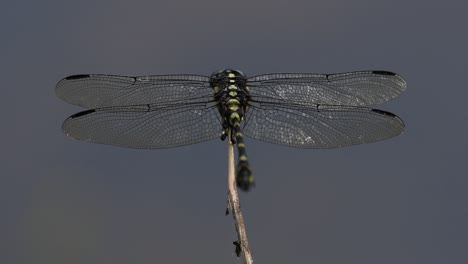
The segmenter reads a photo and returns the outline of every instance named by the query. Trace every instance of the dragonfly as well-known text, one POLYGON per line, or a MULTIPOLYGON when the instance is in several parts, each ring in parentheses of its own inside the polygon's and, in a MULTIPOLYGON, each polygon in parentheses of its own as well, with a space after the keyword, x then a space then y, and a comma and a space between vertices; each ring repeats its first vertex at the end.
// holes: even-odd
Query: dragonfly
POLYGON ((279 73, 265 74, 249 77, 239 70, 223 69, 209 76, 186 74, 139 76, 126 76, 95 74, 82 74, 69 76, 59 81, 55 90, 58 97, 69 103, 86 109, 67 118, 62 125, 65 134, 78 140, 138 149, 162 149, 189 145, 219 138, 223 140, 227 139, 237 146, 238 162, 236 169, 236 183, 240 189, 247 191, 254 186, 253 174, 247 155, 244 136, 261 141, 298 148, 322 149, 335 148, 384 140, 400 135, 406 126, 400 117, 390 112, 369 107, 397 97, 406 90, 406 82, 400 75, 387 71, 360 71, 329 74, 297 73, 279 73))

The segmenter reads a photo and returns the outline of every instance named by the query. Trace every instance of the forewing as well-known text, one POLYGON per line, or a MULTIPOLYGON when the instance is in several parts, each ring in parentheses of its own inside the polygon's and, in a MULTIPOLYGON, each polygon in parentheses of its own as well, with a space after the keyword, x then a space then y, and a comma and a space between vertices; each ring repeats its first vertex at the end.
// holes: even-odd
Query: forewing
POLYGON ((252 138, 272 143, 301 148, 334 148, 379 141, 399 135, 404 129, 404 124, 402 120, 394 114, 384 111, 362 107, 344 106, 335 106, 317 105, 313 107, 301 106, 293 106, 281 107, 275 104, 263 103, 261 107, 255 106, 251 106, 246 113, 247 119, 243 130, 245 135, 252 138))
POLYGON ((219 114, 215 106, 205 106, 205 104, 195 104, 191 105, 175 105, 162 107, 154 105, 148 105, 106 108, 83 111, 68 118, 63 124, 63 129, 66 134, 76 139, 97 143, 114 145, 123 147, 148 149, 167 148, 193 144, 220 137, 222 130, 219 114))
POLYGON ((209 85, 209 78, 204 76, 194 75, 162 75, 134 77, 96 74, 70 76, 61 80, 56 86, 56 92, 57 96, 67 102, 81 107, 90 109, 117 106, 125 106, 150 104, 163 105, 212 96, 213 92, 209 85))
POLYGON ((251 88, 252 100, 280 100, 287 103, 306 105, 322 104, 335 105, 363 106, 377 104, 384 102, 398 96, 406 89, 406 83, 403 78, 396 74, 391 72, 381 71, 360 71, 358 72, 353 72, 333 74, 301 74, 297 73, 283 74, 269 74, 256 76, 248 79, 248 84, 251 88))

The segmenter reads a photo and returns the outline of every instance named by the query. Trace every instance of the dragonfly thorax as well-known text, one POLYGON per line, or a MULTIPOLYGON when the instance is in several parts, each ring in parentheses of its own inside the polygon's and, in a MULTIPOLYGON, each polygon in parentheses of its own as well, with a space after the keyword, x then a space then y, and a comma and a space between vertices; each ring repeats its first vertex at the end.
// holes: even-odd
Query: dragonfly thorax
POLYGON ((236 123, 240 123, 244 116, 249 97, 249 93, 247 89, 247 80, 245 75, 241 72, 236 70, 227 69, 225 70, 221 70, 212 74, 210 78, 210 84, 214 91, 214 98, 217 102, 219 111, 224 120, 225 129, 232 128, 236 123))

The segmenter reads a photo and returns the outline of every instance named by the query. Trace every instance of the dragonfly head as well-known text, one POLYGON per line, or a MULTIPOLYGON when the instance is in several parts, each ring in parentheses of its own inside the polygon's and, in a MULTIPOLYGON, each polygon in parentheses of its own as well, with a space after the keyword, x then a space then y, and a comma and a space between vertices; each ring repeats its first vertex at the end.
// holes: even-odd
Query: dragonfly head
POLYGON ((224 84, 226 84, 230 83, 230 80, 233 80, 237 82, 244 83, 245 83, 246 77, 244 73, 238 70, 228 69, 223 69, 213 73, 210 77, 210 84, 212 87, 219 86, 224 86, 224 84))
POLYGON ((240 70, 228 69, 221 69, 221 70, 214 72, 211 76, 211 78, 228 78, 229 76, 229 74, 234 74, 235 77, 241 77, 246 78, 245 74, 241 71, 240 70))

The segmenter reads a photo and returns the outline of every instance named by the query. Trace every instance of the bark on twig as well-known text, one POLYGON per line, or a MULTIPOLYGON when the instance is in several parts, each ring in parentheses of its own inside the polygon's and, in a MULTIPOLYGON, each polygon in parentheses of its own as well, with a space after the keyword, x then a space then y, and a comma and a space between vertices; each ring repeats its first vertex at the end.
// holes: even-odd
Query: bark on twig
POLYGON ((238 237, 238 241, 234 242, 234 245, 236 245, 236 254, 240 251, 244 264, 252 264, 253 261, 248 243, 246 230, 240 205, 237 189, 235 178, 234 153, 234 148, 231 140, 227 140, 228 142, 228 185, 229 189, 228 196, 228 208, 233 216, 238 237))

